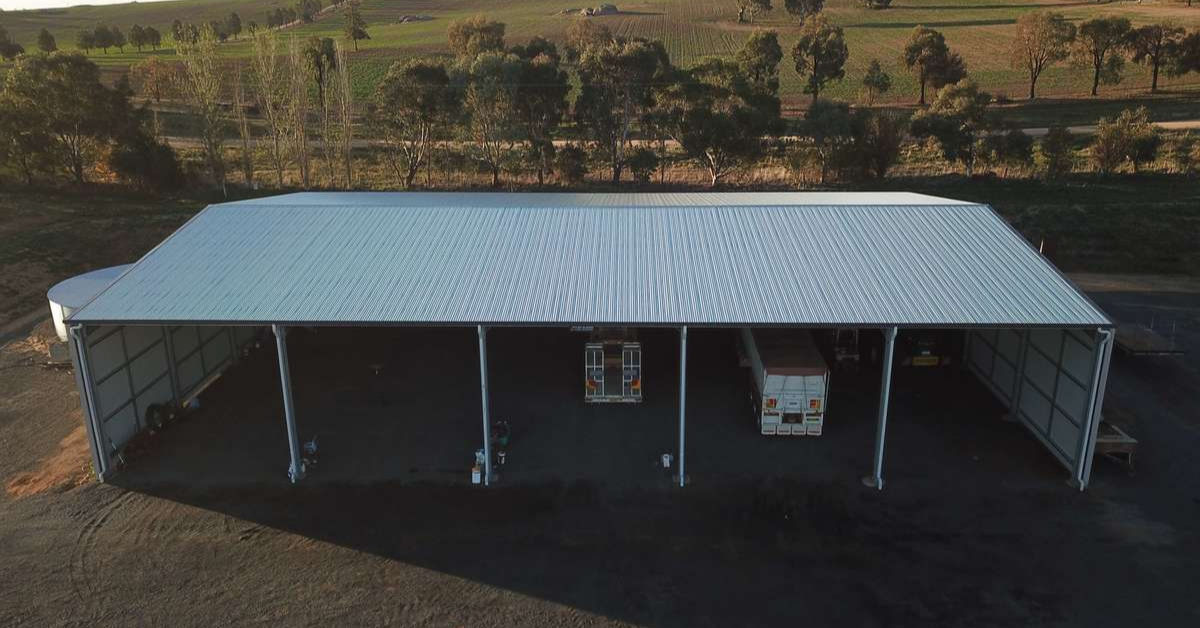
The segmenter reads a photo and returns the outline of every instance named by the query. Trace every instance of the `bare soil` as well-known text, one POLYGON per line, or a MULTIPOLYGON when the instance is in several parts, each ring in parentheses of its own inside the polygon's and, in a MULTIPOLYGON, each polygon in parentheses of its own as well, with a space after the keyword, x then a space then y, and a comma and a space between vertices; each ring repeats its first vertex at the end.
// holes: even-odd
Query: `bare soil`
MULTIPOLYGON (((704 349, 698 345, 690 415, 696 423, 696 465, 761 468, 759 457, 782 455, 779 473, 747 475, 723 483, 700 477, 684 490, 555 478, 482 490, 435 481, 313 482, 292 486, 276 481, 205 487, 203 469, 242 466, 246 455, 280 459, 282 424, 257 451, 197 421, 166 430, 156 444, 166 451, 204 450, 204 466, 176 458, 194 477, 158 476, 150 458, 136 462, 110 484, 39 481, 47 490, 0 495, 0 626, 134 625, 709 626, 849 625, 854 626, 1190 626, 1200 619, 1194 588, 1200 562, 1200 419, 1194 411, 1200 380, 1200 296, 1179 293, 1109 292, 1093 295, 1103 307, 1127 319, 1148 311, 1173 311, 1191 354, 1183 359, 1140 361, 1115 358, 1106 406, 1142 444, 1133 470, 1099 459, 1090 491, 1079 493, 1064 483, 1065 474, 1020 427, 997 421, 994 407, 976 405, 978 416, 940 396, 967 399, 976 392, 899 385, 889 435, 886 491, 866 490, 854 470, 866 469, 870 447, 842 447, 832 423, 828 440, 768 444, 714 431, 726 393, 710 385, 704 349), (829 467, 825 473, 799 474, 807 463, 829 467)), ((77 452, 78 404, 71 373, 40 367, 30 343, 10 343, 0 350, 0 478, 8 486, 21 477, 61 478, 67 451, 77 452)), ((445 389, 417 377, 426 394, 474 397, 477 387, 445 389)), ((530 379, 512 371, 497 404, 515 408, 514 383, 530 379)), ((437 359, 438 369, 453 368, 453 353, 437 359)), ((278 390, 259 385, 256 393, 275 398, 278 390)))

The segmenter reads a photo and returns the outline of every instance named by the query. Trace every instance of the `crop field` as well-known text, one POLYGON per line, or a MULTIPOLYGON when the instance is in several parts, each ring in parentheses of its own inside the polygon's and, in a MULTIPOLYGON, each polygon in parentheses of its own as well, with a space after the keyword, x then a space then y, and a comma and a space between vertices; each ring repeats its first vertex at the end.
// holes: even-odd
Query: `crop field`
MULTIPOLYGON (((760 17, 755 24, 737 24, 733 0, 647 0, 618 4, 618 15, 582 18, 562 11, 587 5, 569 0, 528 0, 500 4, 489 0, 364 0, 362 6, 371 37, 353 54, 355 91, 366 96, 394 60, 411 56, 447 53, 445 29, 452 20, 481 13, 506 24, 509 43, 522 42, 536 35, 560 41, 572 19, 590 19, 609 27, 615 34, 663 40, 675 64, 686 67, 706 57, 731 55, 755 28, 777 29, 788 51, 796 39, 799 26, 781 7, 760 17), (432 20, 399 24, 402 15, 426 15, 432 20)), ((1200 26, 1200 5, 1190 9, 1185 3, 1170 1, 1127 3, 1064 2, 1053 0, 898 0, 889 10, 866 10, 855 0, 828 0, 825 12, 830 19, 844 28, 850 51, 846 79, 827 90, 830 98, 857 98, 860 78, 869 62, 877 57, 893 78, 893 89, 885 101, 910 102, 916 93, 915 82, 901 65, 900 53, 913 26, 924 25, 942 30, 953 49, 964 55, 970 75, 987 91, 1019 99, 1026 91, 1023 73, 1010 67, 1008 47, 1018 16, 1039 9, 1059 11, 1076 23, 1099 15, 1122 14, 1137 24, 1169 20, 1189 27, 1200 26)), ((71 46, 77 29, 96 23, 112 23, 126 29, 135 22, 168 30, 172 19, 199 22, 216 19, 237 9, 244 22, 265 22, 265 14, 285 0, 178 0, 174 2, 121 5, 0 14, 0 22, 24 45, 32 48, 38 29, 44 26, 56 34, 62 47, 71 46)), ((1089 85, 1089 72, 1063 64, 1048 69, 1039 83, 1039 93, 1048 96, 1084 95, 1089 85)), ((93 51, 92 57, 112 75, 149 54, 172 55, 171 49, 138 53, 128 46, 123 53, 93 51)), ((1102 95, 1128 97, 1146 90, 1149 71, 1130 62, 1122 84, 1102 87, 1102 95)), ((313 23, 285 30, 298 36, 341 36, 342 21, 339 12, 330 12, 313 23)), ((785 100, 797 105, 805 102, 800 77, 792 70, 789 53, 780 72, 785 100)), ((1166 90, 1200 88, 1200 76, 1159 79, 1166 90)), ((224 44, 225 55, 243 59, 251 53, 246 37, 224 44)))

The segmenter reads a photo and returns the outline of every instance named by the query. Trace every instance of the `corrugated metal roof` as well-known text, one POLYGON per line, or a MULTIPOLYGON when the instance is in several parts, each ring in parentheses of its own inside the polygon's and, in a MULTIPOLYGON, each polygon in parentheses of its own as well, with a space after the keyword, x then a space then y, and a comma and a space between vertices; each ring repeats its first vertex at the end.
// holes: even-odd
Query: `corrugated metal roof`
POLYGON ((665 194, 307 193, 210 206, 160 245, 71 318, 72 322, 374 324, 565 324, 614 323, 660 325, 1032 326, 1093 327, 1112 323, 987 206, 911 194, 873 193, 665 194))

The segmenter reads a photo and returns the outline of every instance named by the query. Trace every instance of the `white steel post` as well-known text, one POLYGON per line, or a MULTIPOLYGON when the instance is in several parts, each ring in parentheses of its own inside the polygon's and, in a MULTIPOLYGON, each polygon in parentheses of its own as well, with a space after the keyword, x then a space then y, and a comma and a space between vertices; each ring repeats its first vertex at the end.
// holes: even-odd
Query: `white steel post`
POLYGON ((680 396, 679 403, 680 407, 679 424, 679 452, 678 456, 679 486, 684 487, 686 482, 685 463, 686 387, 686 368, 688 327, 682 326, 680 333, 680 396))
POLYGON ((485 464, 483 482, 485 486, 489 486, 492 473, 492 462, 490 442, 490 428, 489 405, 487 363, 486 340, 487 328, 482 325, 478 327, 480 375, 483 431, 483 445, 485 464))
POLYGON ((873 475, 863 479, 865 485, 882 490, 884 483, 882 476, 882 471, 891 383, 895 340, 898 332, 897 328, 892 327, 884 329, 884 338, 885 342, 883 360, 881 388, 875 450, 873 475))
POLYGON ((1114 335, 1114 331, 1107 329, 1098 329, 1089 401, 1089 415, 1081 431, 1080 444, 1076 459, 1076 470, 1074 478, 1080 491, 1085 490, 1090 479, 1095 444, 1100 423, 1114 335))
POLYGON ((272 325, 272 330, 276 339, 282 393, 291 461, 288 473, 291 482, 295 483, 304 478, 305 470, 300 454, 300 444, 296 424, 286 341, 286 328, 279 325, 272 325))
POLYGON ((104 482, 108 473, 110 462, 103 426, 103 420, 98 414, 94 397, 88 356, 86 331, 82 325, 74 325, 69 328, 69 335, 72 360, 75 366, 76 380, 81 392, 81 401, 86 431, 91 441, 90 446, 94 468, 98 481, 104 482))

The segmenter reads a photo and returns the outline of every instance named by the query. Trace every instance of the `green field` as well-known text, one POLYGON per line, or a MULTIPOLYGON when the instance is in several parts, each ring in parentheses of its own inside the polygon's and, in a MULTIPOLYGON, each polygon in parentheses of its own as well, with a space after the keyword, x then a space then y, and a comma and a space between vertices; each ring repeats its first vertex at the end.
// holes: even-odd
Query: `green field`
MULTIPOLYGON (((1191 27, 1200 26, 1200 2, 1194 9, 1175 1, 1104 4, 1047 0, 898 0, 889 10, 875 11, 860 7, 856 0, 828 0, 826 14, 845 29, 850 51, 846 80, 829 90, 830 97, 853 98, 858 94, 858 80, 871 58, 878 58, 893 76, 894 88, 887 100, 898 103, 913 100, 916 84, 900 65, 899 54, 912 27, 921 24, 943 30, 950 45, 964 56, 970 73, 986 90, 1018 99, 1026 92, 1023 74, 1009 66, 1008 46, 1017 16, 1040 8, 1060 11, 1076 22, 1104 14, 1123 14, 1136 23, 1170 20, 1191 27)), ((507 24, 509 42, 521 42, 537 34, 560 40, 573 17, 560 14, 561 9, 586 5, 568 0, 527 0, 502 4, 489 0, 364 0, 363 9, 372 39, 360 44, 361 51, 353 55, 356 92, 365 95, 393 61, 406 56, 446 52, 445 29, 453 19, 481 13, 507 24), (434 16, 432 21, 401 24, 395 20, 406 13, 434 16)), ((610 27, 616 34, 664 40, 675 64, 688 67, 704 57, 730 55, 756 27, 776 28, 790 49, 799 26, 779 7, 753 25, 736 23, 733 0, 646 0, 619 4, 622 14, 589 18, 610 27)), ((2 13, 0 21, 18 41, 30 48, 43 25, 56 34, 62 47, 71 46, 77 29, 103 22, 127 28, 136 22, 166 31, 174 18, 203 23, 237 10, 247 25, 252 20, 264 23, 266 11, 286 2, 279 0, 180 0, 169 2, 2 13)), ((1045 96, 1081 95, 1088 89, 1089 72, 1063 65, 1047 70, 1038 89, 1045 96)), ((1127 97, 1147 89, 1148 71, 1130 63, 1122 84, 1103 88, 1103 96, 1127 97)), ((331 14, 314 23, 288 30, 302 36, 341 36, 341 15, 331 14)), ((151 53, 136 53, 128 46, 123 54, 92 52, 93 58, 112 74, 151 53)), ((781 77, 786 101, 803 103, 800 79, 786 60, 781 77)), ((1167 90, 1200 87, 1200 76, 1160 79, 1167 90)), ((249 44, 244 40, 225 44, 226 55, 243 58, 249 54, 249 44)), ((157 54, 172 55, 170 49, 157 54)))

